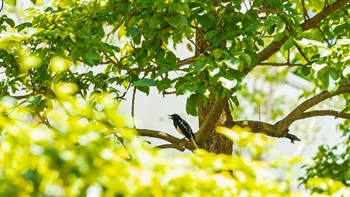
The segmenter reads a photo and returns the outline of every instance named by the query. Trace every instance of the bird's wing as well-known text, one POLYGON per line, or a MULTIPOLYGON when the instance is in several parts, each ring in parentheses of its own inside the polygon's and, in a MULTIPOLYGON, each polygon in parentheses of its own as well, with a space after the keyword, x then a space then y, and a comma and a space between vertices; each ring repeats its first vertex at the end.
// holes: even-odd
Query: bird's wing
POLYGON ((184 133, 185 136, 190 139, 193 138, 194 138, 193 132, 190 126, 187 122, 182 119, 180 119, 179 122, 179 126, 183 128, 183 129, 180 130, 188 131, 188 133, 186 134, 184 133))

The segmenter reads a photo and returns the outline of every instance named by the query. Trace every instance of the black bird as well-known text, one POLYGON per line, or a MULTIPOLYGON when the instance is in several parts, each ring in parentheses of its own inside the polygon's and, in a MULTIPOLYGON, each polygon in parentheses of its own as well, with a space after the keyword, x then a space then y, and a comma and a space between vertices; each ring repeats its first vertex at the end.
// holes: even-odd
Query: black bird
POLYGON ((189 124, 184 120, 177 114, 171 114, 173 115, 169 115, 169 119, 172 119, 175 127, 178 132, 183 135, 191 141, 192 141, 194 145, 198 150, 198 147, 195 141, 195 138, 192 130, 189 124))

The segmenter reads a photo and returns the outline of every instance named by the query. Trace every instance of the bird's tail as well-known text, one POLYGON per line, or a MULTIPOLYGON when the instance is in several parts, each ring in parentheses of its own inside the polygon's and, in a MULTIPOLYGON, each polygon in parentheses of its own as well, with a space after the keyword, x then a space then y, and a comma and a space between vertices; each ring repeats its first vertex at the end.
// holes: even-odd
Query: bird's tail
POLYGON ((196 149, 198 149, 198 146, 195 141, 193 137, 192 136, 191 140, 193 143, 196 149))

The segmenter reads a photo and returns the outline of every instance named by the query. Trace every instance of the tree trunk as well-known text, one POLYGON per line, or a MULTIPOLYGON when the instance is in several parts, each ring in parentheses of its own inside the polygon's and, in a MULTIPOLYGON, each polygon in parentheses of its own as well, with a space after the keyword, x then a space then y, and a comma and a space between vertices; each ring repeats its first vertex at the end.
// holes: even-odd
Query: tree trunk
MULTIPOLYGON (((229 126, 233 125, 233 122, 229 107, 228 102, 226 102, 224 108, 221 113, 219 117, 212 121, 216 121, 215 126, 206 131, 205 132, 205 137, 202 141, 198 142, 200 147, 205 149, 210 152, 215 153, 232 154, 232 148, 233 144, 231 140, 230 140, 224 136, 216 132, 215 129, 218 126, 229 126)), ((215 92, 211 91, 210 96, 205 106, 204 102, 205 103, 202 99, 200 99, 198 108, 199 126, 200 127, 207 117, 215 102, 216 102, 215 97, 215 92)))
MULTIPOLYGON (((202 137, 198 143, 200 147, 210 152, 215 153, 232 154, 232 149, 233 143, 228 139, 222 135, 216 132, 215 129, 218 126, 228 126, 233 125, 233 122, 229 107, 228 101, 224 103, 224 107, 219 117, 214 117, 211 121, 215 121, 214 125, 203 133, 204 137, 202 137)), ((215 91, 210 87, 210 95, 207 100, 203 100, 203 98, 199 98, 198 113, 199 123, 199 127, 201 127, 215 103, 218 102, 215 98, 215 91)), ((203 36, 203 32, 198 31, 196 35, 196 48, 195 55, 198 56, 204 53, 205 48, 208 46, 208 42, 206 42, 203 36)), ((207 76, 200 76, 204 78, 207 76)))

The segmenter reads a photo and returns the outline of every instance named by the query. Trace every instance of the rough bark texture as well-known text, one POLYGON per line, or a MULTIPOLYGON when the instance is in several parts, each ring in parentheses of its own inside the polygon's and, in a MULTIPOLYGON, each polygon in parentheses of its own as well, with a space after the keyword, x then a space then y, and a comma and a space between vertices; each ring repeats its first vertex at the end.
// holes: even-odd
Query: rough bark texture
POLYGON ((199 118, 199 127, 201 128, 207 118, 210 124, 205 131, 202 131, 201 135, 198 136, 197 139, 200 147, 205 149, 210 152, 214 153, 218 153, 231 154, 232 150, 233 142, 228 139, 222 135, 217 133, 214 129, 218 126, 229 126, 233 124, 232 116, 231 116, 227 99, 222 102, 223 107, 220 113, 219 118, 213 118, 209 116, 210 112, 213 108, 216 101, 215 98, 215 93, 211 92, 210 96, 206 104, 200 99, 198 110, 199 118))
MULTIPOLYGON (((199 128, 205 128, 205 130, 200 130, 196 136, 197 142, 199 147, 213 153, 217 153, 232 154, 232 149, 233 143, 228 139, 222 135, 217 133, 214 129, 218 126, 227 126, 232 125, 233 121, 230 112, 229 107, 228 100, 221 101, 222 105, 223 106, 219 108, 219 112, 213 115, 218 117, 213 117, 209 116, 210 113, 214 105, 218 102, 215 98, 215 94, 214 90, 210 88, 210 94, 209 99, 203 100, 203 98, 199 99, 198 112, 199 124, 199 128), (202 127, 204 123, 206 126, 202 127)), ((195 54, 197 56, 201 55, 205 49, 209 45, 204 39, 202 32, 197 32, 196 39, 196 46, 197 46, 195 54)))

